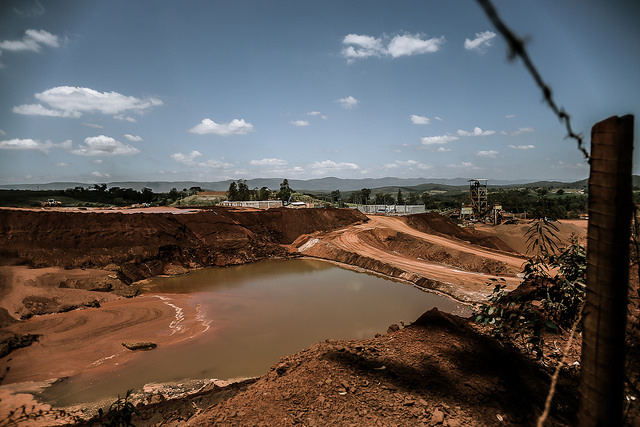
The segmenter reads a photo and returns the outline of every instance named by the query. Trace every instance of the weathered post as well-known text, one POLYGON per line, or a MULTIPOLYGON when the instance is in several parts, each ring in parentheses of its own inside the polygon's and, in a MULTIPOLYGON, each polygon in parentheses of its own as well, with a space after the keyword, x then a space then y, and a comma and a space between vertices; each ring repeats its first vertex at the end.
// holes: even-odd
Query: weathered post
POLYGON ((627 115, 622 117, 611 117, 593 125, 591 137, 591 170, 589 180, 589 218, 587 248, 587 287, 584 311, 584 328, 582 350, 581 387, 581 404, 579 418, 579 426, 622 426, 625 330, 629 263, 630 225, 632 209, 632 175, 633 115, 627 115))

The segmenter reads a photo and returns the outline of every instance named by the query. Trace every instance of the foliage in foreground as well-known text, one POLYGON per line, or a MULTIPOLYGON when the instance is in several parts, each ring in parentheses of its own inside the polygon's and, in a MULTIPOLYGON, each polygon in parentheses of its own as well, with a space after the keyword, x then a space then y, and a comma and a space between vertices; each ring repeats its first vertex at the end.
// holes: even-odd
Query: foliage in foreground
POLYGON ((109 411, 105 414, 102 408, 99 409, 99 422, 101 426, 115 426, 119 427, 124 426, 133 426, 132 421, 133 415, 139 415, 139 412, 129 399, 133 391, 134 390, 127 390, 125 397, 118 396, 118 399, 110 405, 109 411))
POLYGON ((527 234, 529 247, 534 253, 525 264, 523 269, 524 277, 523 284, 516 290, 509 293, 505 291, 504 279, 492 279, 494 288, 488 303, 482 305, 473 316, 475 321, 490 328, 492 335, 503 341, 513 339, 523 345, 526 351, 538 358, 543 357, 544 337, 543 331, 553 332, 570 329, 580 314, 585 296, 586 274, 586 251, 584 246, 579 243, 576 236, 571 236, 571 244, 563 249, 558 249, 555 225, 541 219, 533 223, 527 234))

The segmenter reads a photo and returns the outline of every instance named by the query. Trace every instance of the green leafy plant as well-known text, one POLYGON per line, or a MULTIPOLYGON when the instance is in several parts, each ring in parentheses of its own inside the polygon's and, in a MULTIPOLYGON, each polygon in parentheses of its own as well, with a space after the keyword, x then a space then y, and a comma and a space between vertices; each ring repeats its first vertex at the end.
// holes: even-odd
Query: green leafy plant
POLYGON ((501 340, 515 339, 521 343, 526 350, 538 358, 543 357, 544 337, 543 331, 554 332, 571 327, 578 316, 584 301, 586 277, 586 250, 575 235, 571 235, 569 247, 559 249, 556 226, 545 220, 537 220, 526 233, 530 250, 534 253, 523 266, 523 285, 516 291, 509 293, 505 290, 505 279, 493 279, 489 285, 493 285, 494 289, 487 303, 483 304, 475 313, 474 321, 490 327, 492 335, 501 340))
POLYGON ((126 392, 125 398, 118 396, 118 399, 110 405, 108 412, 105 414, 102 408, 98 409, 99 414, 100 426, 135 426, 132 423, 132 419, 133 415, 139 415, 139 411, 135 407, 129 399, 133 391, 131 389, 126 392))

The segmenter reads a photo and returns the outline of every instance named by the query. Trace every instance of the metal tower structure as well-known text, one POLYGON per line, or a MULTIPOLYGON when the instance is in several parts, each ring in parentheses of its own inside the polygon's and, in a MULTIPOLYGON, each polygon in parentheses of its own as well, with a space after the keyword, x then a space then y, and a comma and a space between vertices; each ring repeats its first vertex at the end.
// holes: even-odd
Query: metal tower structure
POLYGON ((468 179, 470 190, 470 195, 471 207, 473 208, 473 212, 476 217, 480 218, 486 214, 489 210, 487 196, 487 187, 488 179, 468 179))

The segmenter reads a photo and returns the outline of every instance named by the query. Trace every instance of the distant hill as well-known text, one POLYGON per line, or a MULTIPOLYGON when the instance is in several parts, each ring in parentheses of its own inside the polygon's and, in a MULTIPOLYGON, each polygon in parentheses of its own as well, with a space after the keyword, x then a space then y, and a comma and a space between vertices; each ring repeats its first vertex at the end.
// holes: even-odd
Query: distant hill
MULTIPOLYGON (((435 190, 451 191, 464 189, 468 184, 469 178, 442 179, 434 178, 397 178, 391 177, 379 178, 345 179, 328 177, 319 179, 301 180, 289 179, 289 184, 296 192, 321 193, 326 193, 336 190, 347 193, 365 188, 371 189, 375 193, 395 193, 399 189, 405 192, 421 192, 435 190)), ((135 181, 113 182, 106 183, 108 187, 132 188, 139 191, 146 187, 157 193, 168 193, 173 187, 179 190, 197 187, 212 191, 227 191, 232 180, 211 182, 183 181, 135 181)), ((588 184, 587 179, 572 182, 550 181, 537 181, 533 182, 496 180, 489 179, 488 183, 490 188, 586 188, 588 184)), ((77 187, 90 187, 94 184, 75 182, 54 182, 41 184, 18 184, 0 185, 0 189, 31 190, 61 190, 77 187)), ((283 179, 279 178, 247 179, 247 184, 251 189, 266 187, 273 190, 278 190, 283 179)), ((634 189, 640 189, 640 176, 633 175, 633 185, 634 189)))

